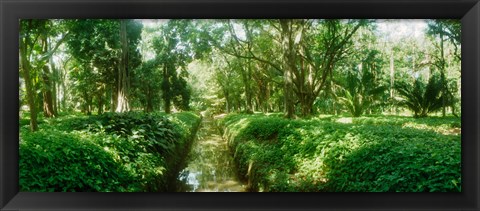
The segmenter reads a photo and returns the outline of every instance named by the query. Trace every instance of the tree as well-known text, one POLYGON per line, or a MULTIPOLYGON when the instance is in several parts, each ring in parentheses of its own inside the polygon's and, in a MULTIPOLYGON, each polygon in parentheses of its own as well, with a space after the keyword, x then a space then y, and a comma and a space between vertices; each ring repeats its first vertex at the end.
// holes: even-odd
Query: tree
POLYGON ((453 101, 445 101, 443 95, 447 95, 443 90, 443 82, 440 74, 432 74, 428 80, 428 83, 423 82, 422 78, 416 78, 412 86, 411 83, 404 81, 399 81, 396 85, 396 89, 402 97, 398 99, 401 105, 406 107, 414 112, 414 118, 427 117, 429 113, 437 111, 442 109, 443 105, 450 105, 453 101))
POLYGON ((297 68, 297 59, 298 55, 297 53, 299 49, 301 40, 304 34, 303 33, 306 22, 303 20, 295 20, 283 19, 279 20, 281 28, 281 37, 282 55, 284 62, 283 66, 284 72, 284 89, 285 111, 285 118, 293 118, 295 109, 294 107, 293 82, 293 77, 296 72, 299 72, 297 68))
POLYGON ((302 115, 306 116, 313 113, 313 105, 320 92, 325 89, 326 85, 331 77, 338 63, 345 59, 351 49, 352 42, 352 38, 359 28, 367 25, 370 22, 366 20, 349 20, 345 21, 337 20, 321 20, 311 24, 313 29, 311 33, 306 35, 302 43, 299 54, 297 64, 300 68, 295 73, 295 90, 302 106, 302 115))
POLYGON ((120 30, 121 56, 119 60, 117 87, 117 103, 116 112, 124 112, 130 110, 129 104, 129 100, 128 98, 130 81, 129 74, 129 65, 128 61, 129 57, 128 41, 127 36, 127 25, 126 20, 120 20, 120 30))
POLYGON ((236 67, 231 66, 237 62, 230 62, 235 59, 235 57, 223 54, 222 54, 217 50, 213 51, 219 53, 212 55, 211 60, 211 65, 214 71, 214 82, 218 87, 216 92, 217 98, 220 98, 222 100, 213 101, 212 104, 217 112, 223 111, 229 113, 234 110, 240 111, 239 103, 244 89, 242 89, 243 85, 243 81, 239 79, 242 78, 238 72, 239 71, 235 71, 236 67))
POLYGON ((196 57, 200 57, 203 52, 197 49, 195 44, 197 40, 197 34, 195 29, 190 20, 169 20, 160 28, 161 34, 153 40, 153 47, 156 52, 156 59, 158 60, 162 70, 162 79, 161 86, 165 112, 170 114, 172 101, 177 108, 184 110, 189 110, 190 92, 187 86, 184 78, 188 76, 188 72, 186 70, 187 65, 196 57))
MULTIPOLYGON (((21 23, 23 32, 22 32, 20 44, 21 59, 21 63, 23 62, 24 67, 23 69, 29 72, 27 76, 25 72, 21 75, 28 78, 26 85, 29 86, 27 93, 35 90, 30 77, 34 71, 39 73, 41 81, 38 85, 41 87, 42 93, 42 99, 44 115, 46 117, 52 117, 56 115, 56 110, 54 105, 55 97, 55 81, 52 74, 51 68, 55 74, 54 66, 52 64, 52 56, 66 37, 67 33, 63 35, 57 33, 55 22, 50 20, 22 20, 21 23), (57 41, 57 37, 61 37, 57 41)), ((33 106, 35 106, 35 99, 32 100, 33 106)))
MULTIPOLYGON (((90 108, 95 100, 100 114, 103 110, 103 105, 110 102, 110 110, 122 112, 128 110, 128 89, 132 75, 132 70, 136 68, 141 62, 141 56, 137 48, 140 39, 142 24, 134 20, 119 20, 85 19, 83 20, 72 20, 68 21, 67 26, 72 35, 67 42, 68 50, 73 57, 77 60, 80 66, 76 71, 88 71, 92 73, 81 74, 82 75, 93 74, 92 85, 88 91, 89 96, 84 96, 84 103, 88 103, 84 107, 90 108), (92 94, 94 98, 89 99, 92 94)), ((76 88, 84 90, 81 86, 76 88)), ((81 82, 75 85, 81 85, 81 82)))
MULTIPOLYGON (((450 91, 448 85, 447 72, 446 74, 448 63, 445 54, 446 45, 445 42, 451 43, 454 47, 454 52, 453 54, 459 61, 461 56, 458 50, 460 43, 461 36, 460 35, 460 22, 457 20, 434 20, 429 22, 428 27, 428 34, 433 37, 434 37, 434 41, 439 41, 438 45, 434 44, 438 53, 434 54, 434 64, 440 72, 441 81, 442 87, 442 92, 447 94, 442 95, 442 116, 446 116, 446 108, 449 101, 454 101, 454 99, 447 99, 449 98, 453 98, 453 95, 450 91)), ((455 109, 454 104, 451 104, 452 112, 455 116, 455 109)))
POLYGON ((142 63, 139 67, 134 70, 135 77, 132 78, 132 88, 131 92, 135 99, 140 102, 145 112, 150 112, 154 111, 154 108, 158 106, 160 102, 160 99, 161 85, 158 81, 162 81, 162 75, 160 71, 158 61, 154 59, 152 59, 142 63))
POLYGON ((30 129, 35 132, 38 128, 37 117, 37 113, 35 103, 34 92, 32 83, 32 79, 30 77, 30 73, 32 69, 31 63, 29 59, 32 55, 36 37, 34 33, 36 29, 34 20, 21 20, 20 23, 20 39, 19 43, 20 63, 20 72, 24 79, 26 91, 27 100, 30 112, 30 129))
POLYGON ((366 55, 366 57, 362 59, 361 63, 355 66, 349 71, 347 71, 345 80, 341 87, 343 91, 343 96, 338 98, 342 102, 350 113, 355 117, 361 116, 367 111, 371 112, 376 106, 382 102, 381 100, 388 86, 383 83, 383 79, 380 68, 382 65, 382 61, 378 56, 380 52, 375 50, 364 50, 364 53, 359 55, 366 55))
MULTIPOLYGON (((224 21, 222 25, 212 27, 210 31, 220 28, 229 33, 221 35, 213 35, 209 37, 212 44, 223 53, 247 60, 250 64, 254 61, 262 63, 271 67, 266 69, 274 73, 269 75, 282 75, 283 79, 279 82, 284 86, 282 91, 284 101, 285 117, 290 118, 295 117, 296 104, 300 104, 301 112, 304 117, 313 113, 313 104, 321 91, 327 83, 327 78, 331 76, 336 63, 344 58, 351 43, 351 37, 360 27, 365 25, 369 22, 364 20, 359 21, 353 20, 342 22, 338 20, 302 20, 282 19, 264 21, 250 20, 224 21), (281 57, 271 57, 280 51, 281 57), (275 49, 278 51, 272 51, 268 49, 275 49)), ((246 90, 251 90, 248 84, 244 83, 246 90)), ((250 94, 246 92, 248 104, 250 94)), ((244 81, 250 81, 246 77, 244 81)), ((270 81, 276 83, 275 79, 270 81)))
POLYGON ((180 76, 177 80, 176 79, 172 85, 173 94, 174 98, 172 99, 173 101, 174 106, 180 110, 186 111, 190 110, 190 105, 191 91, 188 85, 186 79, 185 81, 186 76, 180 76))
POLYGON ((73 78, 76 79, 74 86, 75 93, 79 94, 83 100, 83 111, 90 114, 94 96, 100 104, 102 104, 105 90, 109 90, 110 94, 110 108, 112 112, 116 109, 118 76, 117 70, 119 57, 117 52, 120 47, 119 26, 118 21, 111 20, 91 19, 83 20, 71 20, 67 23, 68 27, 72 34, 69 40, 67 41, 68 51, 75 60, 77 65, 74 70, 73 78))

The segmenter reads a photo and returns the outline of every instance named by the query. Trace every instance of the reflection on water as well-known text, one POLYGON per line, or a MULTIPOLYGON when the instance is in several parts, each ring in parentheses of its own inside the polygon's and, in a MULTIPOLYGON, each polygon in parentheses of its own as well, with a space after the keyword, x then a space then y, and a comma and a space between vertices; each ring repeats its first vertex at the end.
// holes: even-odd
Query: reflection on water
POLYGON ((180 174, 179 179, 181 183, 178 191, 187 192, 244 192, 244 185, 240 183, 237 178, 233 159, 229 153, 226 143, 221 137, 212 120, 205 118, 200 129, 197 134, 197 138, 194 144, 193 144, 189 162, 187 166, 180 174))

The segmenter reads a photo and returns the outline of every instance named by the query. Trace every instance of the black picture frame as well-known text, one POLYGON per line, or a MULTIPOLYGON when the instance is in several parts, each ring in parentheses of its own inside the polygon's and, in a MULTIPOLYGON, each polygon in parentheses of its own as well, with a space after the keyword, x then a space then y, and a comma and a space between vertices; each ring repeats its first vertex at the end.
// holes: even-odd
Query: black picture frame
POLYGON ((347 0, 185 0, 54 0, 0 0, 0 13, 1 17, 0 30, 0 68, 0 210, 7 210, 480 210, 480 167, 479 128, 480 49, 480 4, 478 0, 347 0), (204 18, 379 18, 405 18, 412 19, 452 18, 461 19, 462 25, 462 185, 462 193, 35 193, 19 192, 18 181, 18 149, 19 123, 18 56, 19 19, 30 18, 204 18))

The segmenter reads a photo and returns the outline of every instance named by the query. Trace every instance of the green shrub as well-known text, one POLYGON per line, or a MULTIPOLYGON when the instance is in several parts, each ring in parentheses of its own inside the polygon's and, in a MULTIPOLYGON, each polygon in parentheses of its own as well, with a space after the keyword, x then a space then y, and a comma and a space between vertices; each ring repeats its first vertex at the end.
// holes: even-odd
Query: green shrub
POLYGON ((21 127, 20 140, 20 177, 22 191, 126 191, 130 192, 147 191, 163 191, 168 189, 170 181, 179 171, 180 159, 185 156, 185 151, 198 127, 201 118, 191 113, 183 113, 168 115, 161 113, 150 113, 129 112, 125 113, 107 113, 97 116, 86 116, 75 114, 45 120, 46 124, 41 124, 39 132, 30 132, 27 125, 21 127), (66 152, 72 155, 71 159, 63 159, 66 152))
POLYGON ((100 138, 77 133, 69 133, 61 131, 51 130, 45 130, 34 133, 31 133, 27 130, 23 130, 20 143, 19 160, 19 182, 21 191, 43 192, 60 191, 126 191, 134 189, 129 182, 134 179, 132 174, 119 163, 115 161, 113 154, 99 146, 94 138, 100 138))
POLYGON ((418 78, 414 80, 412 85, 411 81, 398 81, 395 85, 395 89, 402 98, 398 99, 399 106, 403 106, 414 112, 414 118, 423 117, 427 117, 429 113, 441 110, 445 106, 452 106, 454 102, 448 89, 444 88, 448 86, 445 82, 445 76, 440 74, 432 74, 426 83, 423 78, 418 78))
POLYGON ((456 118, 429 118, 415 119, 411 117, 379 116, 355 118, 339 121, 339 118, 320 118, 308 120, 289 120, 261 115, 230 114, 218 122, 225 130, 224 136, 228 141, 238 167, 240 176, 244 177, 252 191, 312 191, 345 192, 385 192, 389 191, 406 192, 454 192, 461 191, 461 147, 460 134, 451 131, 459 131, 460 120, 456 118))

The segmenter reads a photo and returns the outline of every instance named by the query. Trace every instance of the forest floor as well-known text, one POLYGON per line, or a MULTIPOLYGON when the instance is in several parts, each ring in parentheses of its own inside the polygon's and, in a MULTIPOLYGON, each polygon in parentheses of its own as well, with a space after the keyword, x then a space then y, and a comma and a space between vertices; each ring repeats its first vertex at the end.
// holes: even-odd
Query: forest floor
POLYGON ((248 181, 247 190, 265 192, 457 192, 461 191, 461 118, 451 117, 441 117, 415 118, 404 116, 373 115, 361 117, 356 117, 323 115, 309 119, 286 120, 281 113, 259 114, 229 114, 219 120, 219 124, 224 131, 224 137, 227 141, 229 148, 235 152, 234 159, 240 176, 248 181))
POLYGON ((241 192, 245 191, 245 187, 238 179, 235 165, 228 148, 227 143, 222 137, 213 119, 207 115, 203 119, 201 127, 197 133, 197 138, 192 147, 190 154, 190 160, 186 167, 180 174, 180 180, 184 184, 180 186, 180 191, 193 192, 241 192))
POLYGON ((190 192, 336 192, 461 192, 461 119, 456 117, 432 117, 416 119, 404 116, 374 115, 358 117, 323 115, 306 119, 285 119, 281 113, 257 114, 225 114, 214 116, 184 112, 174 114, 130 112, 121 114, 111 113, 88 116, 77 113, 65 114, 56 118, 39 118, 39 130, 35 132, 30 131, 26 112, 20 119, 19 180, 21 190, 33 192, 158 192, 167 191, 190 192), (190 151, 187 157, 186 150, 190 151))
POLYGON ((100 115, 85 115, 78 113, 65 113, 56 118, 39 118, 39 130, 34 132, 30 131, 26 112, 20 120, 19 169, 19 176, 20 190, 30 192, 153 192, 172 191, 176 189, 174 185, 179 171, 183 169, 186 152, 190 148, 201 121, 198 115, 188 112, 182 112, 173 114, 157 113, 129 112, 125 113, 107 113, 100 115))

